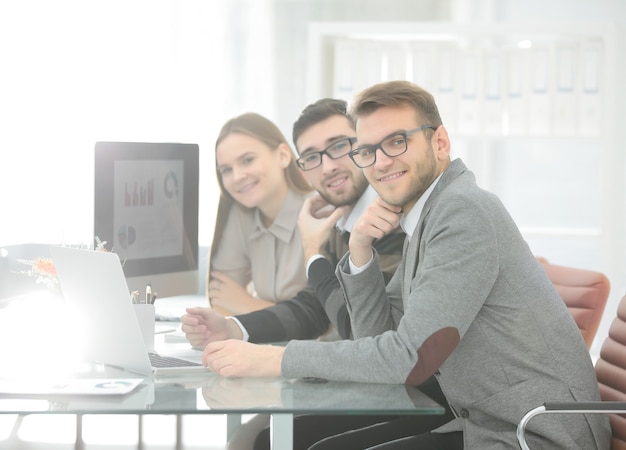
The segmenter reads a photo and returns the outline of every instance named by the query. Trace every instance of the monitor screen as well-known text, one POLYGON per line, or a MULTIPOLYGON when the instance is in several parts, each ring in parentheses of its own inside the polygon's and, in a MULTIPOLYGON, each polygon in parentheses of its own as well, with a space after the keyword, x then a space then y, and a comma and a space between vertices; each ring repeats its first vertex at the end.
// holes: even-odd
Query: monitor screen
POLYGON ((148 284, 161 297, 198 293, 198 229, 199 149, 197 144, 163 143, 97 142, 95 148, 95 168, 94 235, 106 243, 105 247, 119 255, 130 291, 143 292, 148 284))

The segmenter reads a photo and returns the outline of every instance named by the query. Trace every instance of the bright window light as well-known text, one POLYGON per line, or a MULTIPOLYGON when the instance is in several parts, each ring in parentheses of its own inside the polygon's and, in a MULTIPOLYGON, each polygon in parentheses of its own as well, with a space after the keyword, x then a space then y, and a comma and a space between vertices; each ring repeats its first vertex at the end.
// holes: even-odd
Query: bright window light
MULTIPOLYGON (((219 127, 229 116, 223 106, 228 86, 224 81, 227 71, 214 69, 222 51, 215 43, 226 33, 222 2, 173 2, 169 0, 86 2, 79 0, 31 0, 23 2, 0 2, 0 43, 0 59, 3 69, 0 78, 0 124, 0 191, 2 195, 1 217, 12 219, 0 221, 0 246, 29 242, 53 244, 93 244, 93 201, 94 146, 97 141, 179 142, 197 143, 204 152, 203 159, 212 158, 211 148, 219 127)), ((203 170, 202 193, 201 232, 210 238, 216 200, 213 170, 203 170)), ((204 167, 212 167, 208 161, 202 161, 204 167)))
POLYGON ((35 414, 24 417, 18 433, 18 438, 23 441, 30 442, 69 444, 75 442, 76 428, 76 416, 69 414, 35 414))
POLYGON ((83 441, 87 444, 110 445, 135 445, 138 441, 138 416, 134 415, 85 415, 83 418, 83 441), (115 429, 115 433, 110 431, 115 429))
POLYGON ((172 449, 176 442, 176 415, 142 415, 143 433, 143 444, 151 448, 151 446, 168 446, 172 449))
POLYGON ((15 414, 9 414, 5 415, 0 415, 0 442, 7 439, 10 435, 15 427, 18 416, 15 414))
POLYGON ((182 418, 182 437, 186 445, 202 447, 205 446, 224 446, 226 442, 226 415, 215 416, 193 415, 184 415, 182 418), (210 422, 206 421, 210 416, 210 422))

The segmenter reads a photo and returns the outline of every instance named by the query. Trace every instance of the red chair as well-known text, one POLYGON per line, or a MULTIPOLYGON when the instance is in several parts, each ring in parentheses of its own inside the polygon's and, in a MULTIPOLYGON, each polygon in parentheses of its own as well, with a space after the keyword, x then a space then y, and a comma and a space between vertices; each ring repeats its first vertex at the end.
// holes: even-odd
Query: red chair
POLYGON ((599 272, 551 264, 545 258, 537 257, 538 261, 542 264, 548 276, 556 288, 569 310, 581 332, 588 349, 590 349, 598 328, 609 296, 610 286, 608 278, 603 274, 599 272))
POLYGON ((599 358, 595 366, 595 370, 599 386, 602 402, 579 403, 575 402, 565 403, 547 403, 528 412, 519 423, 517 429, 517 437, 521 450, 530 450, 524 438, 526 427, 529 421, 538 415, 545 413, 572 413, 593 414, 600 413, 609 415, 612 432, 611 450, 626 450, 626 294, 621 300, 618 306, 616 315, 609 330, 609 334, 602 345, 599 358))
MULTIPOLYGON (((626 405, 626 294, 619 303, 616 316, 613 321, 609 330, 609 334, 602 346, 599 358, 595 366, 596 376, 598 380, 601 398, 607 402, 620 402, 626 405)), ((626 415, 611 414, 609 417, 613 433, 612 450, 626 450, 626 415)))

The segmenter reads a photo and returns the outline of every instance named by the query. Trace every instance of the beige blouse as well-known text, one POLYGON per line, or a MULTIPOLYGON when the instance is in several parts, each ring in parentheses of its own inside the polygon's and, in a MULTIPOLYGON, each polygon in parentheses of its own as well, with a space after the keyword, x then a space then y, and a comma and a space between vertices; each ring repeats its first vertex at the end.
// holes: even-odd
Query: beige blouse
POLYGON ((264 300, 278 302, 290 299, 306 286, 305 264, 300 234, 297 227, 297 216, 305 199, 309 194, 300 194, 289 190, 278 216, 268 229, 262 224, 259 209, 245 209, 236 204, 231 209, 221 241, 208 270, 223 272, 241 285, 246 286, 252 281, 256 297, 264 300))

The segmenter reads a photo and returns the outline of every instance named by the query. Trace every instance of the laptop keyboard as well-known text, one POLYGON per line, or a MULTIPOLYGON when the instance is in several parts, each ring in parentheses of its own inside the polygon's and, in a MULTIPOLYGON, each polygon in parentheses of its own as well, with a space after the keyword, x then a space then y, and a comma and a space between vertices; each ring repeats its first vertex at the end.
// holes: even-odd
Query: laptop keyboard
POLYGON ((156 353, 148 353, 150 361, 152 366, 161 368, 166 367, 180 367, 197 366, 201 366, 201 364, 190 361, 168 356, 163 356, 156 353))

